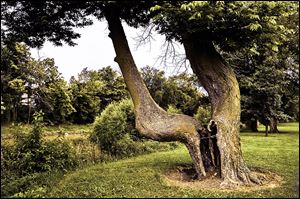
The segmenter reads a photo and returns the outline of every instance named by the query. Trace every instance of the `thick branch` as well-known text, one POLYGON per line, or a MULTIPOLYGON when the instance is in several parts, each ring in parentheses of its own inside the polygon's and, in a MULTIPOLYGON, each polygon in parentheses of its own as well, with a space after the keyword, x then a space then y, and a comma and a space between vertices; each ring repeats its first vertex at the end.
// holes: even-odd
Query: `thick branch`
POLYGON ((117 56, 115 60, 120 66, 124 79, 134 103, 136 127, 141 134, 150 139, 161 141, 179 141, 184 143, 188 148, 198 175, 198 177, 206 175, 201 157, 200 148, 200 140, 198 132, 203 130, 201 124, 195 119, 186 115, 172 114, 168 113, 158 106, 152 98, 140 75, 132 57, 122 25, 118 15, 118 11, 112 6, 106 8, 105 12, 105 16, 109 26, 110 34, 114 47, 117 56))

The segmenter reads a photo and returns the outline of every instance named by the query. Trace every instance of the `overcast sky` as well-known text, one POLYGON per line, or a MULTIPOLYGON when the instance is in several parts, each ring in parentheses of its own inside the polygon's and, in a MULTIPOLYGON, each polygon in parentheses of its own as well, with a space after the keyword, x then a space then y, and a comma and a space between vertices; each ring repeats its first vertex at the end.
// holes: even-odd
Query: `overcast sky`
MULTIPOLYGON (((114 69, 119 70, 117 63, 113 61, 115 56, 115 53, 111 39, 108 36, 109 30, 108 30, 106 21, 102 21, 94 20, 94 24, 92 26, 88 26, 84 28, 76 29, 76 32, 80 33, 81 37, 75 41, 78 45, 72 47, 64 44, 62 47, 56 47, 51 44, 53 43, 46 42, 43 48, 38 51, 37 49, 31 49, 31 53, 34 58, 47 58, 45 57, 54 58, 56 66, 58 66, 58 70, 68 82, 71 76, 76 76, 83 68, 88 67, 88 69, 92 69, 97 70, 106 66, 112 66, 114 69)), ((153 34, 154 41, 153 39, 150 46, 149 44, 136 48, 137 43, 134 39, 142 30, 129 27, 124 23, 123 24, 125 31, 136 65, 140 68, 147 65, 155 67, 162 70, 167 69, 158 61, 157 63, 157 57, 162 54, 162 45, 164 42, 164 36, 157 34, 153 34)), ((170 75, 171 75, 177 72, 177 68, 167 68, 170 75)), ((182 46, 176 46, 177 50, 183 52, 182 46)))

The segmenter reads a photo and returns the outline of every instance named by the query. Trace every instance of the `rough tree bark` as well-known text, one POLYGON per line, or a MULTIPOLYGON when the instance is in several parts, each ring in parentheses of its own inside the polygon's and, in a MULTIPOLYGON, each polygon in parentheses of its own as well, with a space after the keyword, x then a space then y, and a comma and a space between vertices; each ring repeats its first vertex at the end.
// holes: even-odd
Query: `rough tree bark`
POLYGON ((200 138, 198 132, 204 131, 202 125, 194 118, 184 115, 168 113, 158 106, 152 98, 139 73, 129 48, 127 40, 119 17, 117 8, 111 6, 107 6, 104 12, 105 17, 108 23, 108 27, 110 31, 109 36, 112 40, 116 55, 115 61, 117 62, 123 74, 124 80, 132 98, 134 104, 134 108, 136 127, 142 135, 148 138, 159 141, 179 141, 185 144, 188 149, 199 179, 202 176, 206 176, 206 172, 203 163, 200 150, 200 138))
POLYGON ((246 184, 260 183, 260 180, 250 171, 246 165, 242 155, 239 132, 240 130, 240 95, 239 86, 236 77, 232 68, 225 63, 219 53, 215 49, 213 44, 210 40, 197 35, 187 34, 183 36, 183 42, 187 58, 189 59, 193 71, 208 93, 212 104, 212 118, 216 123, 218 128, 217 139, 217 144, 219 148, 221 158, 221 177, 223 180, 221 186, 228 187, 246 184))

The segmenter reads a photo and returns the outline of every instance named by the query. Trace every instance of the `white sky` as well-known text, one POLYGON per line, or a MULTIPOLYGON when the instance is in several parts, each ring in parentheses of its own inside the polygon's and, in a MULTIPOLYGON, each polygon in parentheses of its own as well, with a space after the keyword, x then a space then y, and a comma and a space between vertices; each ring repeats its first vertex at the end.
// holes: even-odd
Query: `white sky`
MULTIPOLYGON (((59 71, 67 82, 73 76, 77 77, 77 74, 80 73, 83 68, 88 67, 88 69, 98 70, 103 67, 110 66, 116 70, 120 71, 118 64, 114 61, 115 53, 111 39, 108 36, 109 31, 107 27, 107 21, 102 21, 94 20, 94 24, 80 29, 76 29, 76 32, 80 33, 81 37, 75 41, 78 45, 71 47, 66 44, 60 47, 53 46, 51 42, 46 42, 43 48, 38 51, 37 49, 30 49, 31 53, 34 58, 44 58, 48 57, 54 59, 59 71)), ((159 66, 160 62, 156 62, 158 56, 162 53, 161 49, 164 42, 164 36, 157 34, 153 35, 154 39, 151 43, 151 47, 149 44, 141 46, 137 49, 135 48, 136 42, 133 38, 135 38, 142 31, 140 30, 129 27, 124 23, 123 25, 136 65, 140 68, 147 65, 155 67, 161 70, 167 69, 163 66, 159 66)), ((178 71, 176 68, 168 68, 168 74, 171 75, 178 71)), ((178 46, 178 51, 183 52, 182 46, 178 46)))

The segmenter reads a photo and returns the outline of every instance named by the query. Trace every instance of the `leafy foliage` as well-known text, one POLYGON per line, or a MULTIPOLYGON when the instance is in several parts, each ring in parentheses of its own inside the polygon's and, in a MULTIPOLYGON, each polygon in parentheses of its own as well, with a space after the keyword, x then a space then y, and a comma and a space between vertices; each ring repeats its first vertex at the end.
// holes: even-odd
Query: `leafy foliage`
POLYGON ((13 146, 9 146, 1 147, 1 172, 15 172, 17 176, 23 176, 37 172, 41 172, 59 170, 66 170, 72 168, 74 168, 77 164, 73 150, 70 144, 65 140, 58 138, 52 141, 45 142, 42 137, 42 125, 43 117, 41 113, 36 113, 34 116, 34 125, 32 131, 28 134, 23 134, 19 131, 16 135, 16 144, 13 146))
MULTIPOLYGON (((109 152, 113 154, 115 154, 115 146, 116 142, 122 138, 126 133, 125 128, 126 130, 126 115, 122 110, 122 105, 125 106, 130 104, 128 103, 123 103, 118 106, 116 103, 112 103, 102 112, 100 116, 95 119, 95 124, 92 137, 91 137, 94 142, 98 143, 102 150, 108 151, 109 152)), ((124 106, 123 109, 125 108, 124 106)))
POLYGON ((204 124, 206 123, 206 124, 210 121, 211 117, 211 108, 207 106, 199 106, 195 115, 193 116, 204 124))
POLYGON ((201 99, 205 97, 201 91, 200 92, 200 87, 195 76, 185 73, 180 74, 171 76, 167 78, 164 73, 164 72, 154 68, 148 66, 141 69, 141 74, 144 81, 151 95, 156 102, 163 108, 167 110, 171 106, 172 106, 180 111, 180 112, 191 116, 196 113, 197 109, 201 105, 201 99))
MULTIPOLYGON (((256 43, 260 44, 256 46, 257 54, 252 54, 249 49, 240 49, 238 52, 229 54, 223 53, 227 60, 235 69, 240 86, 242 97, 242 121, 259 120, 265 124, 269 124, 267 121, 273 118, 280 121, 295 120, 299 119, 299 113, 294 109, 297 107, 296 102, 299 97, 299 60, 297 56, 299 50, 298 43, 299 38, 294 36, 296 34, 287 34, 288 38, 281 41, 281 45, 278 46, 276 51, 270 51, 268 46, 265 45, 265 41, 260 38, 256 38, 256 43)), ((299 33, 299 17, 294 14, 286 18, 280 19, 280 23, 281 23, 299 33)))
POLYGON ((125 99, 119 102, 114 102, 107 106, 107 107, 96 119, 94 123, 94 128, 93 132, 91 136, 92 141, 98 143, 101 149, 105 151, 114 156, 129 156, 143 152, 144 148, 141 143, 136 143, 136 141, 141 141, 141 137, 135 128, 135 122, 133 110, 133 105, 131 99, 125 99))
POLYGON ((1 37, 4 42, 24 42, 32 47, 41 47, 46 39, 59 46, 64 42, 70 45, 76 45, 72 40, 80 37, 80 34, 74 32, 71 28, 78 27, 83 27, 87 25, 91 25, 92 23, 91 19, 87 18, 85 12, 88 2, 68 2, 64 1, 60 2, 47 1, 41 2, 8 1, 2 1, 1 4, 2 15, 1 20, 1 37))
POLYGON ((109 66, 98 70, 98 71, 91 70, 87 70, 85 67, 78 76, 78 79, 75 79, 75 77, 71 77, 70 84, 70 88, 72 95, 72 104, 76 111, 70 115, 69 120, 75 123, 81 124, 94 122, 96 115, 102 112, 107 105, 114 101, 118 101, 126 97, 128 94, 125 88, 125 85, 122 77, 115 71, 109 66))
POLYGON ((1 106, 5 106, 5 109, 2 108, 3 114, 2 121, 8 121, 6 122, 16 121, 17 117, 18 110, 22 105, 21 101, 23 98, 22 96, 24 92, 28 91, 28 83, 30 79, 29 69, 28 65, 32 64, 32 59, 30 56, 29 49, 24 45, 17 43, 15 44, 5 45, 1 42, 1 106))
POLYGON ((167 109, 167 112, 172 113, 182 114, 181 110, 178 109, 172 105, 169 105, 167 109))
POLYGON ((169 149, 173 148, 177 146, 176 144, 164 144, 152 141, 145 141, 135 128, 135 122, 133 110, 133 102, 129 99, 125 99, 119 102, 114 102, 107 106, 100 116, 96 117, 94 124, 94 128, 92 133, 90 137, 93 142, 97 143, 103 152, 115 157, 123 157, 134 156, 134 155, 147 153, 159 150, 169 149))
POLYGON ((5 109, 3 112, 4 117, 2 118, 2 122, 30 122, 32 113, 36 111, 41 110, 45 113, 44 118, 49 123, 64 123, 67 116, 74 111, 74 109, 71 104, 70 97, 71 97, 66 83, 61 76, 53 59, 35 60, 30 56, 29 49, 26 45, 18 43, 12 43, 10 44, 1 46, 2 53, 1 54, 1 95, 5 109))
POLYGON ((156 14, 153 18, 159 32, 165 35, 168 41, 174 39, 182 42, 184 35, 192 35, 196 38, 212 41, 224 51, 231 52, 246 47, 252 49, 255 53, 255 46, 259 43, 255 43, 255 38, 264 38, 264 44, 268 46, 270 50, 276 50, 280 42, 287 39, 287 34, 293 33, 293 29, 281 23, 281 18, 287 17, 297 12, 297 2, 269 2, 263 1, 259 2, 235 1, 181 1, 169 2, 158 2, 151 10, 156 14))

